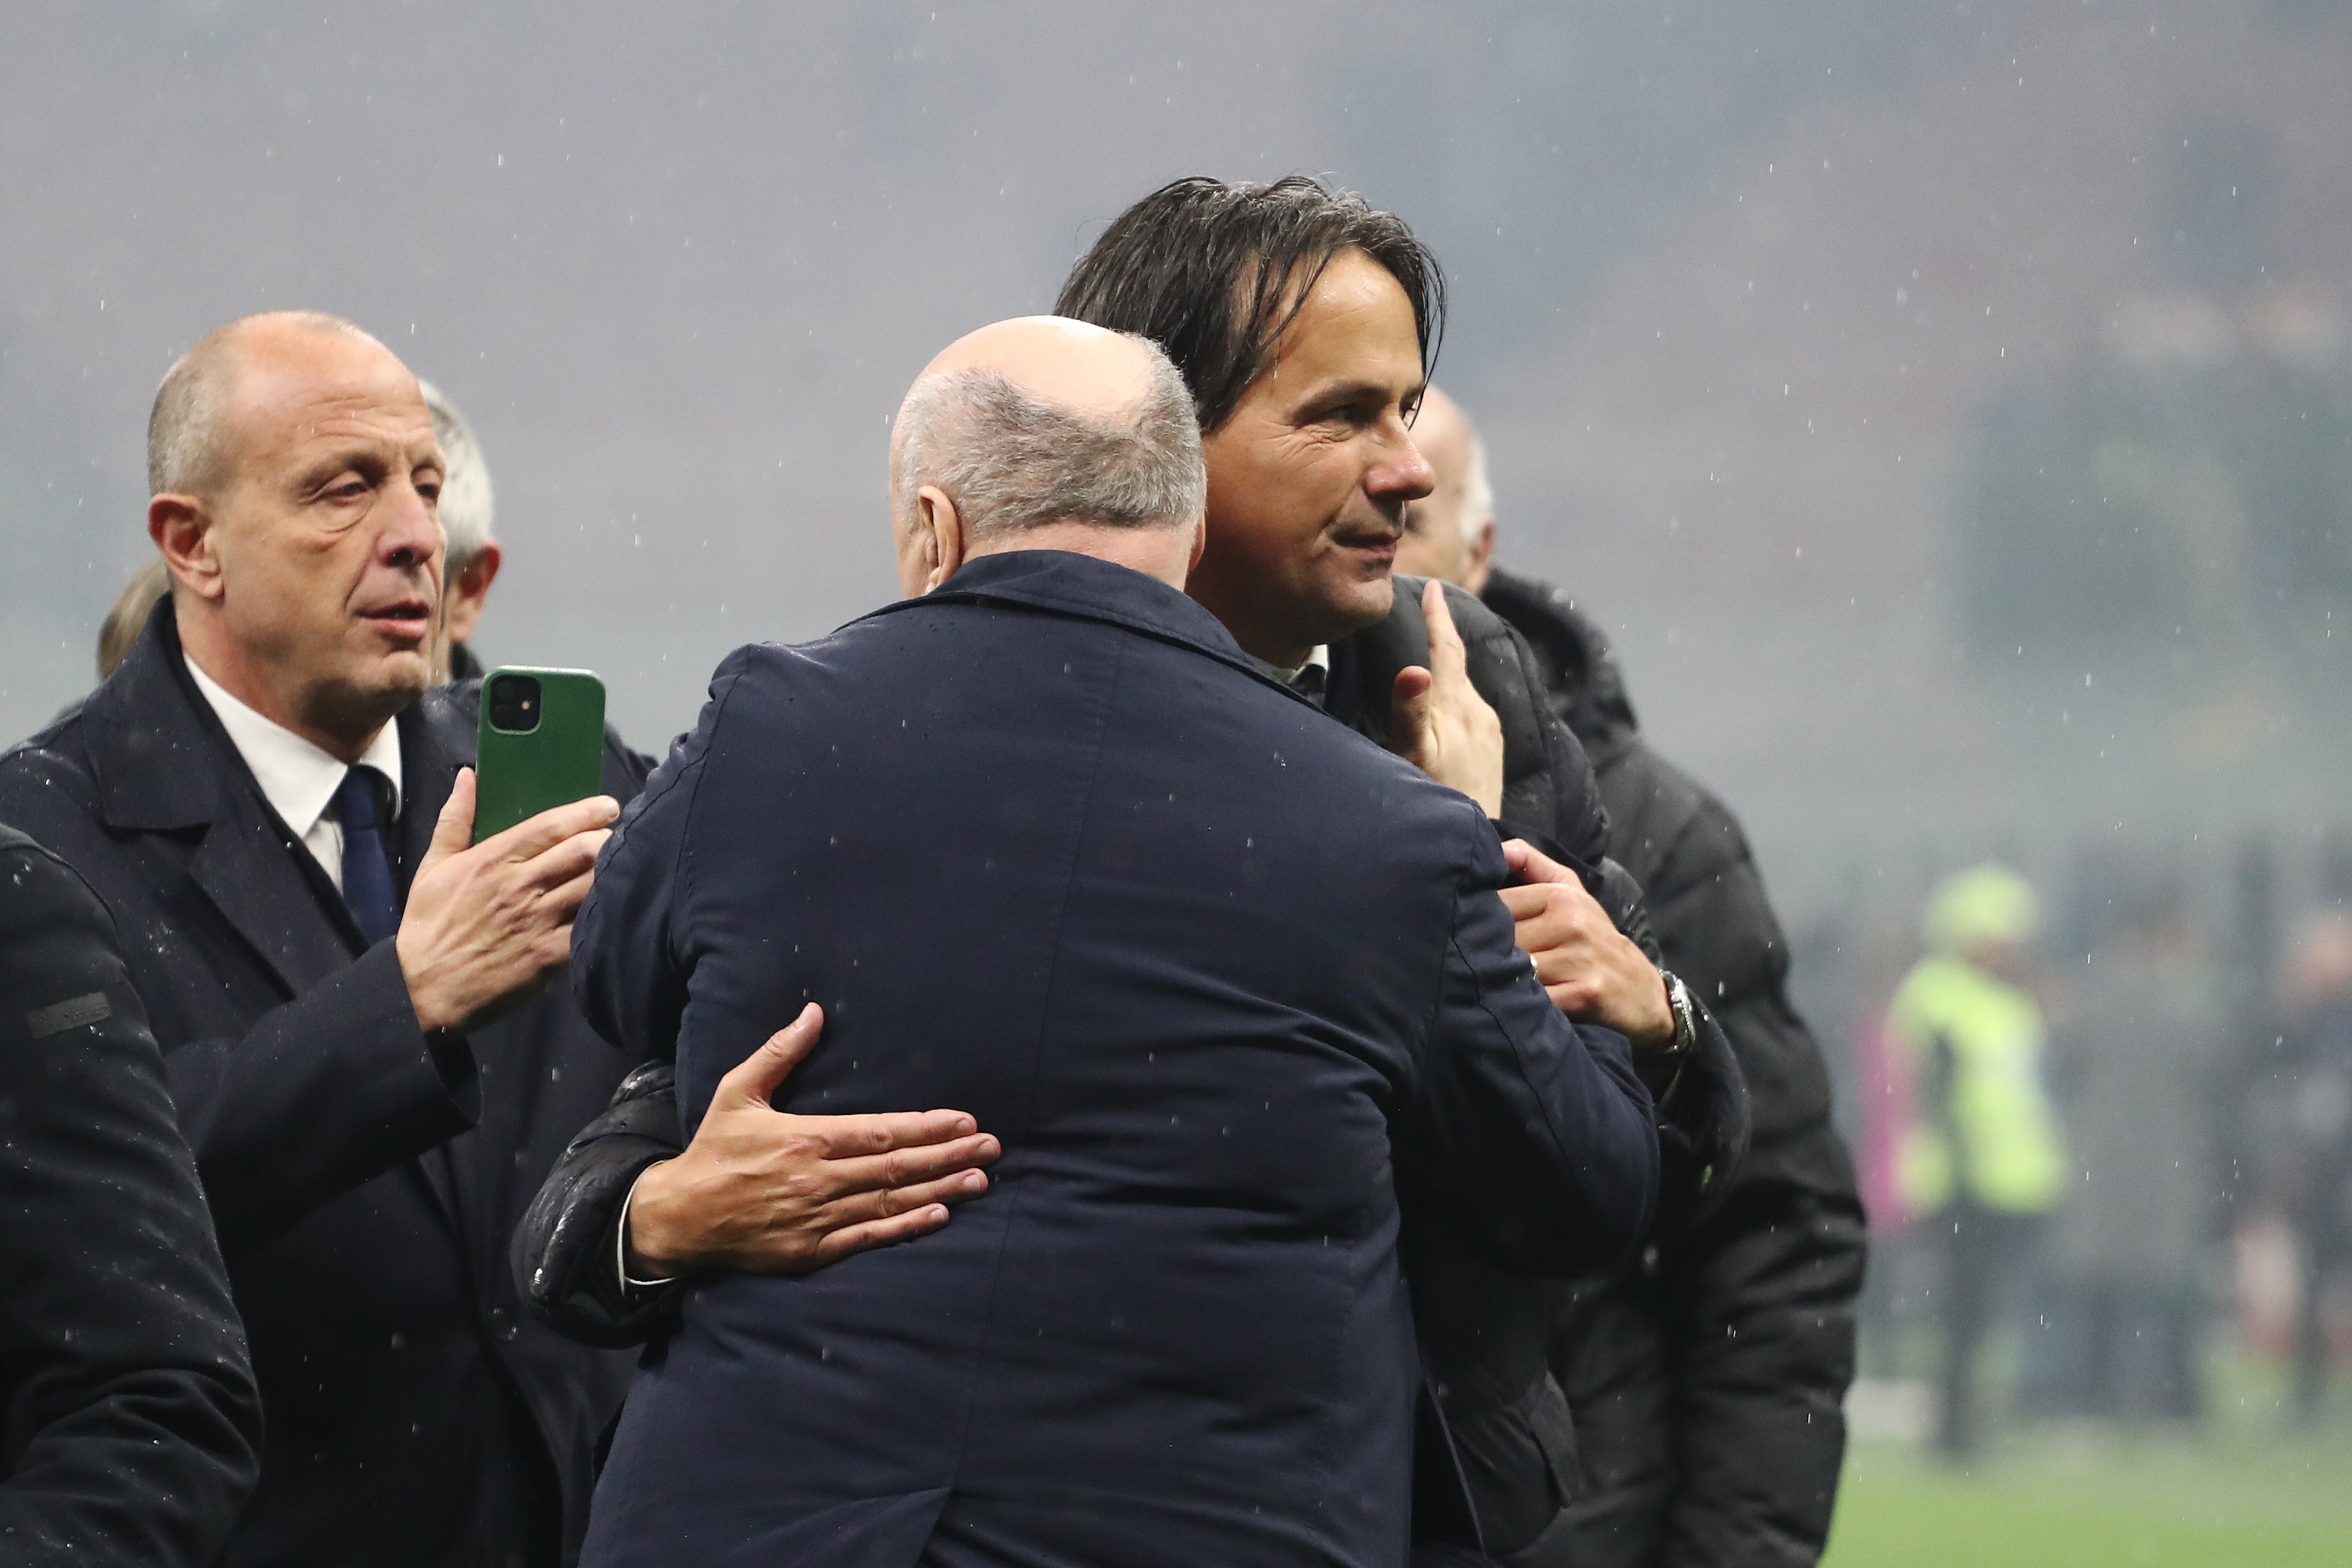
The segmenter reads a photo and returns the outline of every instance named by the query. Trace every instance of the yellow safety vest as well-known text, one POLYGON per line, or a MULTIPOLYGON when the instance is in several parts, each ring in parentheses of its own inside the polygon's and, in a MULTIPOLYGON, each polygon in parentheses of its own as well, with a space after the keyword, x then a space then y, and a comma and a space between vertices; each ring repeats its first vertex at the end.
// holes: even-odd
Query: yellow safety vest
POLYGON ((1941 1210, 1955 1199, 1956 1162, 1944 1126, 1934 1123, 1924 1098, 1937 1037, 1950 1051, 1950 1119, 1960 1141, 1969 1197, 1986 1209, 2016 1214, 2042 1214, 2055 1206, 2067 1163, 2063 1141, 2043 1078, 2044 1030, 2039 1008, 2028 994, 1955 957, 1931 955, 1916 965, 1897 990, 1890 1013, 1891 1031, 1913 1074, 1912 1113, 1898 1152, 1896 1175, 1906 1203, 1916 1214, 1941 1210))

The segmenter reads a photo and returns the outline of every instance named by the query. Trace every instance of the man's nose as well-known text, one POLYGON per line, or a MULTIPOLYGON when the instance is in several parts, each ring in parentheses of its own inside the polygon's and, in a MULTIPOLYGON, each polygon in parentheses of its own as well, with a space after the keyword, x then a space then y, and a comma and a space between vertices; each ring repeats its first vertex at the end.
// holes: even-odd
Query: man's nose
POLYGON ((413 484, 396 483, 387 488, 384 504, 387 510, 378 540, 378 550, 387 563, 404 570, 428 563, 442 547, 445 537, 434 508, 413 484))
POLYGON ((1436 482, 1433 468, 1421 453, 1408 433, 1401 425, 1388 444, 1388 452, 1367 476, 1367 489, 1373 497, 1400 504, 1425 498, 1433 492, 1436 482))

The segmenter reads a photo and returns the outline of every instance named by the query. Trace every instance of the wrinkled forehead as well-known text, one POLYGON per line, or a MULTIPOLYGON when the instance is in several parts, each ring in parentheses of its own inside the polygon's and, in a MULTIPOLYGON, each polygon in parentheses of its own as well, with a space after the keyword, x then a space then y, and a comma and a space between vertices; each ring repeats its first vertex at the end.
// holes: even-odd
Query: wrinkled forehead
POLYGON ((415 377, 398 359, 372 341, 350 335, 311 332, 296 339, 239 346, 228 388, 228 419, 239 467, 304 458, 330 447, 349 446, 410 458, 438 454, 431 417, 415 377))
POLYGON ((1424 381, 1421 350, 1411 299, 1385 268, 1360 250, 1344 249, 1334 254, 1302 295, 1295 289, 1278 321, 1283 330, 1271 344, 1271 363, 1259 374, 1276 374, 1294 384, 1338 378, 1374 384, 1407 401, 1419 397, 1424 381))

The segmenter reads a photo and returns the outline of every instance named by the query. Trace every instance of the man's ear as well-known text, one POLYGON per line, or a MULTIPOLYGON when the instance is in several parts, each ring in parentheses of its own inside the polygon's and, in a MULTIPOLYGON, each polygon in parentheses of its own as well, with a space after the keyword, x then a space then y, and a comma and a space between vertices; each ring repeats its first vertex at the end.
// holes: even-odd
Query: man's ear
POLYGON ((963 564, 968 552, 963 522, 952 500, 937 486, 926 485, 919 488, 916 499, 918 535, 917 545, 921 553, 922 576, 921 592, 925 595, 936 590, 963 564))
POLYGON ((1207 525, 1204 514, 1193 526, 1193 537, 1186 569, 1187 579, 1196 570, 1206 550, 1207 525))
POLYGON ((502 551, 495 542, 486 542, 443 590, 447 602, 446 623, 448 638, 456 643, 468 640, 478 623, 488 594, 502 564, 502 551))
POLYGON ((184 494, 160 494, 152 496, 148 514, 148 530, 173 579, 202 599, 216 602, 225 591, 208 503, 200 498, 184 494))
POLYGON ((1468 548, 1463 584, 1475 595, 1482 595, 1490 573, 1497 526, 1491 517, 1481 528, 1476 538, 1468 548))

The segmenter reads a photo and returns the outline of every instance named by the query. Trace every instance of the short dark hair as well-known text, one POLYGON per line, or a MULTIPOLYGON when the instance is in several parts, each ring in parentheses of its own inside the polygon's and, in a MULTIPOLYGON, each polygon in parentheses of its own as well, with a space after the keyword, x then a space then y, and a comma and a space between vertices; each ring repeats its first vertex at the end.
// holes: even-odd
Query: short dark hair
POLYGON ((1395 277, 1412 305, 1424 379, 1432 373, 1444 331, 1447 291, 1438 260, 1402 219, 1307 175, 1290 175, 1269 184, 1193 176, 1174 181, 1134 204, 1116 218, 1072 270, 1056 300, 1055 313, 1155 341, 1170 354, 1192 395, 1203 433, 1214 432, 1230 416, 1251 384, 1272 364, 1278 342, 1331 258, 1343 250, 1360 250, 1395 277))

